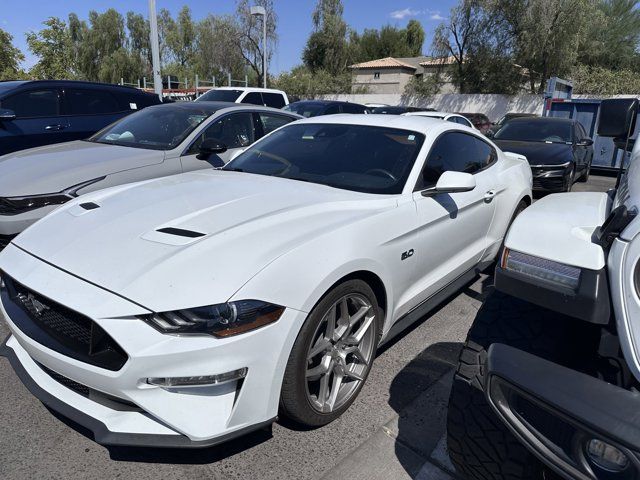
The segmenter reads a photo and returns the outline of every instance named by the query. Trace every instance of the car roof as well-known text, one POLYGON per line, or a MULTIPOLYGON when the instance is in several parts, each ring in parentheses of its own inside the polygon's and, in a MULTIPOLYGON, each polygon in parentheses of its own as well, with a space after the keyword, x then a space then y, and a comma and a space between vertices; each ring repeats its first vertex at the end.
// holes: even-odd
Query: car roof
POLYGON ((391 116, 384 114, 337 114, 333 115, 306 118, 297 122, 297 124, 303 123, 316 124, 339 124, 373 126, 402 129, 427 134, 433 127, 441 127, 446 124, 448 128, 459 128, 471 131, 471 128, 449 122, 444 122, 440 119, 420 116, 411 116, 399 115, 391 116))
POLYGON ((248 110, 253 111, 261 111, 279 113, 277 114, 299 118, 304 118, 294 112, 286 111, 280 109, 250 104, 246 104, 230 102, 214 101, 199 101, 197 102, 176 102, 157 105, 148 108, 164 108, 168 109, 172 108, 189 110, 193 110, 194 112, 205 111, 212 114, 218 111, 226 109, 237 111, 244 111, 248 110))
POLYGON ((549 117, 529 116, 524 117, 516 117, 509 120, 509 123, 513 122, 516 123, 546 123, 550 122, 561 123, 568 123, 572 124, 576 123, 577 120, 565 118, 549 117))
POLYGON ((263 88, 255 87, 236 87, 229 86, 225 87, 216 87, 211 90, 232 90, 251 92, 260 92, 273 93, 284 94, 284 91, 276 89, 263 88))
POLYGON ((409 116, 414 116, 433 117, 462 116, 462 115, 454 113, 437 111, 422 111, 418 112, 407 112, 402 115, 409 116))

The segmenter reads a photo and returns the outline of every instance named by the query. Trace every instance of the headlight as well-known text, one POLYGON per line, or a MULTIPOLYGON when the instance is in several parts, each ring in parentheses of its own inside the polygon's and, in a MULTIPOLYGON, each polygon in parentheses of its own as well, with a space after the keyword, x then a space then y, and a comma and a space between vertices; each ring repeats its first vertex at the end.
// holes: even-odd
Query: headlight
POLYGON ((234 302, 152 314, 139 317, 161 332, 172 334, 208 334, 223 338, 247 332, 264 326, 277 321, 284 311, 284 307, 256 300, 243 300, 234 302))
POLYGON ((0 214, 9 215, 14 215, 51 205, 58 205, 63 204, 72 199, 78 196, 78 191, 92 184, 100 181, 107 177, 103 177, 105 176, 94 179, 75 185, 64 190, 62 192, 36 195, 10 197, 0 198, 0 214))
POLYGON ((501 266, 504 270, 511 271, 566 288, 576 290, 579 284, 580 276, 580 269, 572 266, 511 250, 505 248, 502 259, 501 266))

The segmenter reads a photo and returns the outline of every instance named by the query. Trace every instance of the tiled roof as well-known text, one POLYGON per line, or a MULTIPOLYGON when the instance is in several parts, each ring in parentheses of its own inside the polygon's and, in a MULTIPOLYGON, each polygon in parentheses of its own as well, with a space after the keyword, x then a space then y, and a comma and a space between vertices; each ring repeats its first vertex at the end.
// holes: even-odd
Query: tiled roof
POLYGON ((451 56, 444 58, 432 58, 426 61, 420 63, 421 66, 445 65, 450 65, 456 62, 455 57, 451 56))
POLYGON ((416 67, 392 57, 388 57, 386 58, 378 59, 356 64, 350 66, 350 68, 358 69, 375 68, 406 68, 416 70, 416 67))

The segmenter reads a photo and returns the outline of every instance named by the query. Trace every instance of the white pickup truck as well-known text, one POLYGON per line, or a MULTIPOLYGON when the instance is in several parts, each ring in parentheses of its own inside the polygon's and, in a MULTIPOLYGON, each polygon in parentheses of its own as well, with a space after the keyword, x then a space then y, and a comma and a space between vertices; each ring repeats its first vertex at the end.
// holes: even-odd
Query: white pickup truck
MULTIPOLYGON (((640 478, 640 218, 637 214, 640 203, 640 142, 633 147, 628 169, 618 177, 616 188, 606 193, 575 192, 549 195, 525 210, 511 225, 495 278, 496 292, 490 295, 475 319, 460 357, 449 404, 448 441, 450 455, 460 475, 470 479, 535 479, 562 478, 583 480, 640 478)), ((638 100, 605 100, 601 107, 598 135, 612 137, 616 145, 628 152, 634 142, 629 140, 638 112, 638 100)))

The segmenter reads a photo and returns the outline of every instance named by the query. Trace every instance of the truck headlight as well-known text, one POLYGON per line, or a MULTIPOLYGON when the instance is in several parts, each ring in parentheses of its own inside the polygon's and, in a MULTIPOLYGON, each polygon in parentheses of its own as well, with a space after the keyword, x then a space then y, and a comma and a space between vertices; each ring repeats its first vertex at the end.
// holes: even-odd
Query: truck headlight
POLYGON ((505 270, 518 273, 533 278, 562 287, 576 290, 579 285, 581 269, 580 268, 522 253, 505 248, 503 254, 501 263, 501 267, 505 270))
POLYGON ((256 300, 244 300, 206 306, 151 314, 138 317, 164 334, 207 334, 223 338, 247 332, 265 326, 278 320, 284 311, 284 307, 256 300))

